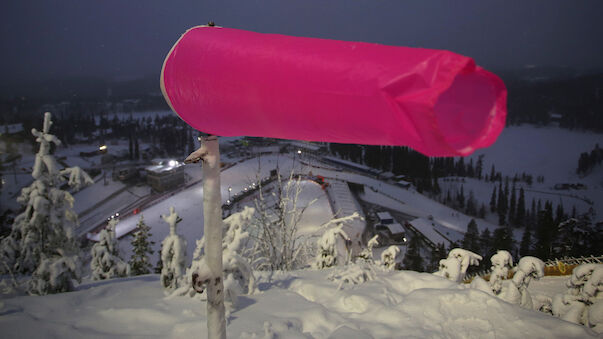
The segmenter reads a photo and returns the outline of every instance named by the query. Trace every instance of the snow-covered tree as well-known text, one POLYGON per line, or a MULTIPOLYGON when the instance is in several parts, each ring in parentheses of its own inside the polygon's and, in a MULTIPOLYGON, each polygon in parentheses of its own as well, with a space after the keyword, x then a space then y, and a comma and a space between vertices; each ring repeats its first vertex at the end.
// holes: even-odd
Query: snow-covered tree
POLYGON ((100 280, 109 279, 117 277, 124 277, 130 275, 130 266, 120 258, 118 244, 115 232, 115 228, 120 219, 113 218, 109 220, 107 228, 103 229, 99 234, 99 241, 91 248, 91 257, 92 257, 90 265, 92 272, 92 276, 93 280, 100 280))
POLYGON ((161 273, 161 283, 164 288, 172 290, 177 288, 185 271, 186 257, 186 240, 180 235, 176 233, 176 225, 182 220, 175 211, 175 207, 170 207, 170 214, 161 216, 164 221, 170 226, 170 234, 163 240, 162 245, 161 257, 163 265, 161 273))
MULTIPOLYGON (((252 294, 256 292, 256 282, 248 255, 254 249, 250 246, 250 242, 249 234, 246 230, 250 224, 255 212, 253 208, 245 207, 242 211, 231 215, 223 221, 224 233, 222 245, 223 251, 223 270, 225 279, 224 283, 225 293, 225 300, 231 303, 231 307, 236 307, 237 296, 244 291, 248 294, 252 294)), ((198 296, 204 299, 204 295, 200 294, 205 288, 209 274, 209 269, 205 260, 205 237, 197 241, 197 246, 193 255, 193 260, 191 265, 187 270, 182 284, 172 295, 177 295, 198 296)))
POLYGON ((327 279, 339 284, 338 285, 338 289, 342 288, 343 284, 351 284, 355 285, 362 284, 368 281, 374 280, 376 275, 375 268, 376 266, 368 262, 364 261, 358 261, 360 262, 350 263, 337 269, 327 276, 327 279))
POLYGON ((81 266, 79 258, 75 255, 71 256, 65 256, 60 253, 61 255, 55 258, 43 258, 29 282, 29 293, 36 295, 44 295, 52 293, 56 293, 67 292, 73 290, 73 280, 81 281, 81 266))
POLYGON ((319 269, 325 268, 344 263, 348 259, 350 238, 347 233, 343 230, 344 223, 360 217, 358 213, 351 214, 353 215, 330 220, 321 227, 327 229, 317 241, 317 251, 314 266, 319 269), (347 253, 342 253, 344 248, 347 253), (338 225, 334 227, 330 225, 338 225))
POLYGON ((499 295, 502 299, 514 304, 518 304, 524 308, 533 309, 533 304, 532 299, 527 289, 532 279, 541 279, 544 275, 544 265, 543 261, 535 257, 526 256, 521 258, 515 269, 515 273, 512 279, 504 281, 502 289, 499 295))
POLYGON ((390 270, 394 270, 395 269, 398 262, 398 256, 400 253, 400 249, 398 246, 392 245, 382 252, 381 257, 381 264, 390 270))
POLYGON ((410 270, 419 271, 419 272, 424 271, 423 262, 423 258, 420 253, 421 241, 418 235, 413 235, 408 244, 406 252, 403 259, 403 263, 404 269, 410 270))
POLYGON ((30 285, 30 293, 43 294, 71 289, 71 281, 65 277, 78 278, 75 269, 71 271, 70 267, 78 267, 80 263, 65 264, 77 259, 78 248, 73 233, 78 224, 77 214, 73 210, 74 199, 70 193, 61 189, 65 182, 75 191, 93 182, 86 173, 77 167, 60 170, 51 152, 51 144, 60 145, 60 140, 49 132, 52 125, 51 115, 48 111, 44 116, 43 131, 32 129, 32 133, 39 144, 39 150, 36 155, 32 172, 33 182, 30 186, 23 188, 17 201, 24 206, 24 211, 15 218, 10 235, 3 239, 0 245, 0 262, 0 270, 27 274, 37 272, 34 279, 45 276, 48 269, 53 268, 53 277, 61 277, 54 280, 53 284, 44 285, 34 281, 30 285), (59 268, 65 268, 65 271, 59 272, 59 268))
POLYGON ((379 244, 378 239, 379 235, 377 234, 376 234, 367 242, 367 246, 358 254, 358 258, 372 263, 374 261, 373 254, 373 247, 379 244))
POLYGON ((299 195, 302 191, 301 176, 295 177, 292 169, 289 175, 284 181, 277 168, 277 175, 272 192, 268 192, 268 189, 260 185, 258 197, 254 201, 256 215, 253 221, 253 227, 250 231, 250 235, 257 246, 256 256, 263 258, 258 268, 265 268, 273 270, 291 270, 306 264, 300 256, 305 247, 298 234, 298 225, 306 209, 317 200, 315 199, 304 205, 300 205, 299 195))
POLYGON ((603 329, 603 264, 583 264, 574 268, 571 276, 566 285, 568 289, 565 294, 559 294, 554 297, 552 305, 552 311, 554 315, 567 321, 592 327, 599 332, 603 329))
POLYGON ((438 271, 433 274, 444 277, 451 281, 462 282, 465 277, 467 269, 470 265, 479 265, 479 261, 482 260, 482 257, 470 251, 459 248, 454 248, 449 253, 447 258, 440 260, 440 266, 438 271))
POLYGON ((141 215, 137 225, 137 230, 134 234, 134 238, 131 243, 133 247, 133 253, 130 262, 131 271, 132 275, 139 275, 151 273, 152 265, 148 256, 154 254, 151 246, 155 243, 148 238, 151 237, 150 228, 144 221, 143 215, 141 215))
POLYGON ((508 251, 504 250, 498 250, 496 254, 491 257, 491 263, 492 263, 489 283, 492 290, 496 295, 500 294, 502 287, 502 282, 507 279, 509 270, 513 264, 513 259, 511 255, 508 251))

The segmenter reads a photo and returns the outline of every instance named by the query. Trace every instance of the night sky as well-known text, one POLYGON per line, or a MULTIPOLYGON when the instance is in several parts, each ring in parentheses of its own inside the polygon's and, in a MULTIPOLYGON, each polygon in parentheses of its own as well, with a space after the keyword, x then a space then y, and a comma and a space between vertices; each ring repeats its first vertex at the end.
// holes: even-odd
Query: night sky
POLYGON ((477 63, 493 70, 518 69, 529 65, 570 67, 582 71, 603 70, 603 0, 585 1, 558 0, 500 1, 472 0, 468 1, 352 0, 246 0, 239 1, 129 0, 4 1, 0 15, 2 54, 1 72, 4 84, 77 76, 99 76, 114 80, 134 78, 159 73, 164 57, 177 39, 187 28, 214 20, 218 25, 262 32, 369 42, 450 50, 475 58, 477 63))

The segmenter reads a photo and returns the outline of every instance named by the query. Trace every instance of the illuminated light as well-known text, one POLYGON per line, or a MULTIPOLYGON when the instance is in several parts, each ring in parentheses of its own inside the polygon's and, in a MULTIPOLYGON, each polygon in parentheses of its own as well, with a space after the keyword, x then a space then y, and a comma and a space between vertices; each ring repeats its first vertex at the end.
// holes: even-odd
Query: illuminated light
POLYGON ((232 187, 228 187, 228 191, 231 192, 232 191, 232 187))
POLYGON ((244 191, 247 191, 248 188, 246 187, 245 186, 244 191))
POLYGON ((105 145, 101 145, 99 148, 100 151, 103 151, 107 150, 107 146, 105 145))
POLYGON ((202 139, 199 135, 197 138, 198 141, 201 141, 202 139))
POLYGON ((178 165, 178 161, 174 160, 170 160, 168 163, 169 166, 173 167, 178 165))
POLYGON ((403 240, 405 242, 408 240, 404 237, 403 240))
POLYGON ((232 202, 229 200, 227 200, 226 203, 229 204, 232 202))
POLYGON ((300 154, 303 152, 300 150, 298 150, 297 153, 300 154))

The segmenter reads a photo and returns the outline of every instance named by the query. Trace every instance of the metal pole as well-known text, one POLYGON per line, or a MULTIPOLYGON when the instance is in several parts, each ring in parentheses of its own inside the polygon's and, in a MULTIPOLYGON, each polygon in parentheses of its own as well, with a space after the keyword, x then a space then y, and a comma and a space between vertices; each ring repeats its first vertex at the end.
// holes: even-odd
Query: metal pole
POLYGON ((220 170, 219 142, 217 136, 208 136, 203 138, 203 145, 206 152, 203 157, 203 200, 204 222, 204 233, 206 245, 205 252, 207 264, 212 276, 206 290, 207 292, 207 318, 208 338, 213 339, 221 339, 226 338, 226 331, 224 297, 223 278, 222 249, 222 218, 221 203, 220 170))

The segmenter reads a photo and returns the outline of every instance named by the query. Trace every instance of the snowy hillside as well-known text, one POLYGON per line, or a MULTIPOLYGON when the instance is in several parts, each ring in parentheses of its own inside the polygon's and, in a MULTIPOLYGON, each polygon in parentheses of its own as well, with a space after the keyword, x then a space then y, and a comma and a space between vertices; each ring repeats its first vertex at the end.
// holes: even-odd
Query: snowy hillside
MULTIPOLYGON (((258 294, 240 297, 238 309, 230 314, 227 332, 229 338, 396 338, 584 338, 595 337, 594 333, 582 326, 575 325, 539 312, 526 310, 476 290, 464 287, 430 274, 407 271, 387 272, 376 272, 376 279, 360 285, 344 285, 343 290, 337 290, 337 283, 325 278, 331 271, 305 271, 265 274, 260 277, 258 294)), ((118 337, 125 338, 143 337, 152 338, 192 338, 206 333, 205 303, 185 297, 165 298, 156 274, 137 277, 82 284, 75 292, 39 297, 19 297, 0 301, 0 337, 9 338, 25 337, 100 338, 118 337)), ((558 286, 554 278, 551 285, 558 286)))
POLYGON ((579 157, 582 152, 590 152, 596 144, 603 145, 603 134, 581 131, 574 131, 551 126, 543 127, 538 127, 531 125, 506 127, 501 134, 496 142, 489 148, 476 151, 471 157, 475 162, 480 155, 484 155, 484 166, 485 172, 489 172, 492 165, 504 175, 512 177, 523 172, 537 176, 544 176, 545 182, 540 184, 535 183, 534 188, 548 193, 541 194, 543 199, 549 199, 555 202, 565 198, 569 200, 565 205, 567 211, 574 202, 580 207, 580 201, 561 194, 585 197, 593 202, 593 207, 599 216, 603 215, 603 166, 595 167, 592 173, 584 177, 580 177, 576 172, 579 157), (576 190, 554 191, 554 185, 560 183, 582 183, 587 186, 587 190, 576 190))

